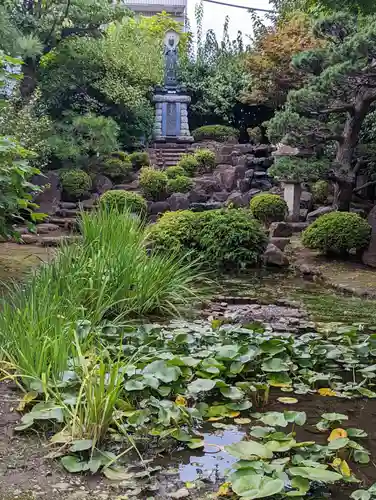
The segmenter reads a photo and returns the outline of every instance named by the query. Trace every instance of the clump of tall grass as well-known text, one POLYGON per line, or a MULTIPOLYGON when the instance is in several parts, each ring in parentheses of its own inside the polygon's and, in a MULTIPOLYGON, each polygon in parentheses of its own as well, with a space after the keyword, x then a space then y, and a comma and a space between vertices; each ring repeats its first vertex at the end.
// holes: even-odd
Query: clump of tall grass
MULTIPOLYGON (((90 214, 82 213, 81 227, 82 241, 62 247, 53 261, 40 267, 27 283, 10 287, 0 308, 0 345, 4 356, 21 374, 39 379, 48 378, 58 379, 66 368, 68 359, 72 356, 72 347, 77 321, 85 319, 94 327, 107 318, 120 321, 132 320, 150 315, 177 316, 197 298, 197 282, 199 275, 196 265, 174 256, 148 252, 148 231, 141 219, 128 212, 120 213, 115 210, 99 210, 90 214)), ((85 341, 84 349, 90 345, 90 334, 85 341)))

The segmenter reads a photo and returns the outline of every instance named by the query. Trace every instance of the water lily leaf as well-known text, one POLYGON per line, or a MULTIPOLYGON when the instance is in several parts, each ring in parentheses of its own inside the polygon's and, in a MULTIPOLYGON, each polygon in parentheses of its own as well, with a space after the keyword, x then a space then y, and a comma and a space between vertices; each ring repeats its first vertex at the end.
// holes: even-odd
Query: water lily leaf
POLYGON ((239 361, 235 361, 231 363, 230 368, 230 372, 233 374, 237 374, 241 373, 244 368, 245 364, 239 361))
POLYGON ((359 387, 358 389, 357 387, 358 392, 362 395, 369 398, 376 398, 376 392, 375 392, 363 387, 359 387))
POLYGON ((294 447, 296 443, 297 442, 293 439, 285 441, 280 441, 272 440, 265 443, 265 446, 273 452, 283 452, 288 451, 294 447))
POLYGON ((245 471, 237 471, 231 475, 232 490, 238 495, 249 500, 260 498, 263 498, 275 495, 281 492, 284 488, 284 481, 280 479, 272 479, 266 476, 259 475, 252 471, 243 470, 245 471))
POLYGON ((124 387, 125 390, 130 392, 131 391, 139 391, 143 390, 146 386, 145 382, 142 380, 134 379, 132 379, 125 382, 124 387))
POLYGON ((329 443, 330 442, 339 438, 347 438, 348 434, 347 431, 341 428, 335 428, 337 429, 333 429, 328 438, 329 443))
POLYGON ((289 370, 289 366, 286 362, 279 358, 272 358, 267 360, 262 363, 261 368, 264 372, 275 372, 279 373, 282 372, 286 372, 289 370))
POLYGON ((241 425, 245 425, 251 423, 251 419, 247 418, 235 418, 234 421, 236 424, 241 425))
POLYGON ((283 413, 277 412, 267 412, 258 419, 263 422, 265 425, 272 426, 276 426, 285 427, 289 424, 288 423, 285 418, 283 413))
POLYGON ((344 477, 349 477, 351 476, 351 472, 350 468, 348 464, 345 460, 341 460, 341 465, 340 463, 339 469, 341 473, 344 477))
POLYGON ((293 477, 291 481, 291 485, 293 488, 297 488, 296 490, 287 492, 284 494, 289 497, 301 496, 305 496, 305 494, 309 491, 310 487, 310 481, 306 478, 295 476, 297 477, 293 477))
POLYGON ((165 360, 156 360, 151 363, 144 368, 143 373, 146 374, 152 375, 160 380, 165 383, 169 383, 178 380, 179 376, 181 375, 181 371, 179 367, 175 366, 168 366, 165 360))
POLYGON ((76 440, 72 441, 71 445, 69 449, 72 452, 77 452, 86 450, 91 449, 93 445, 93 441, 92 440, 88 440, 82 439, 84 440, 76 440))
POLYGON ((350 440, 347 438, 338 438, 329 442, 328 447, 329 450, 338 450, 342 448, 346 447, 350 440))
POLYGON ((260 443, 253 441, 240 441, 240 442, 226 446, 225 445, 225 450, 231 455, 237 458, 248 460, 252 459, 252 457, 267 458, 272 458, 273 454, 271 450, 267 449, 265 446, 260 443))
POLYGON ((216 381, 215 380, 198 378, 189 384, 188 385, 188 390, 190 393, 194 393, 205 392, 212 390, 215 386, 216 385, 216 381))
POLYGON ((20 412, 24 411, 27 405, 31 402, 35 400, 38 396, 38 392, 36 391, 32 391, 25 393, 22 399, 19 403, 16 409, 16 411, 20 412))
POLYGON ((309 467, 293 467, 289 469, 289 473, 294 476, 299 476, 314 481, 328 482, 330 483, 342 479, 342 475, 338 473, 319 468, 309 467))
POLYGON ((352 428, 348 428, 346 429, 348 437, 356 437, 360 438, 367 437, 368 434, 362 429, 352 428))
POLYGON ((239 347, 235 345, 223 345, 225 346, 220 346, 217 350, 217 356, 216 354, 217 359, 231 359, 235 358, 238 354, 239 350, 239 347))
POLYGON ((121 481, 133 478, 134 476, 133 474, 128 472, 127 470, 121 467, 116 466, 112 466, 103 468, 102 470, 107 479, 117 481, 121 481))
POLYGON ((252 407, 252 403, 249 401, 248 400, 238 403, 227 403, 226 406, 228 408, 231 410, 241 411, 246 410, 252 407))
POLYGON ((275 428, 273 427, 269 427, 253 426, 251 429, 250 434, 252 437, 261 438, 262 438, 275 431, 275 428))
POLYGON ((292 381, 290 377, 289 377, 287 373, 269 373, 267 381, 270 386, 275 387, 286 388, 291 387, 292 381))
POLYGON ((221 394, 225 397, 234 400, 238 400, 243 398, 244 397, 244 393, 236 387, 226 387, 220 389, 221 394))
POLYGON ((171 390, 171 387, 167 386, 159 386, 158 388, 158 392, 162 397, 166 397, 170 394, 171 390))
POLYGON ((355 450, 354 453, 354 460, 358 463, 364 464, 368 464, 370 462, 370 458, 369 455, 365 451, 355 450))
POLYGON ((287 404, 294 404, 298 403, 298 399, 290 397, 278 397, 277 399, 280 403, 287 404))
POLYGON ((354 491, 349 497, 355 500, 370 500, 371 498, 371 494, 366 490, 361 489, 354 491))
POLYGON ((188 442, 188 446, 190 449, 194 449, 201 448, 205 446, 204 440, 200 438, 190 438, 192 439, 188 442))
POLYGON ((61 458, 61 462, 63 466, 68 472, 72 473, 76 473, 88 470, 89 468, 88 462, 84 461, 81 461, 78 457, 70 455, 61 458))
POLYGON ((191 367, 195 367, 199 364, 201 360, 199 359, 188 356, 183 356, 180 358, 184 365, 191 367))
POLYGON ((343 414, 337 413, 325 413, 323 414, 322 415, 322 419, 329 421, 343 421, 348 420, 348 416, 343 414))
POLYGON ((294 423, 297 425, 302 426, 305 424, 307 417, 306 413, 302 411, 284 411, 284 417, 286 421, 290 423, 294 423))
POLYGON ((192 437, 191 435, 184 431, 180 429, 178 429, 171 433, 171 436, 175 439, 182 442, 187 442, 191 441, 192 437))

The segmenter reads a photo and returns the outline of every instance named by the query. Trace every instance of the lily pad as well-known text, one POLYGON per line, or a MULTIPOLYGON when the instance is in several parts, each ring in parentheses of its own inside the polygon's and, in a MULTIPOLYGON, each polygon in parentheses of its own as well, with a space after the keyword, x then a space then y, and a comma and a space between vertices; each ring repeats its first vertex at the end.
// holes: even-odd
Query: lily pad
POLYGON ((309 467, 293 467, 289 469, 289 473, 294 476, 299 476, 314 481, 326 482, 331 483, 342 479, 342 475, 335 472, 319 468, 309 467))
POLYGON ((231 455, 237 458, 245 460, 249 460, 254 457, 263 458, 272 458, 273 454, 271 450, 267 449, 264 445, 255 441, 248 440, 250 441, 241 441, 237 443, 225 446, 225 450, 231 455))
POLYGON ((212 390, 215 386, 216 385, 216 381, 215 380, 198 378, 189 384, 188 385, 188 390, 190 393, 194 393, 205 392, 212 390))

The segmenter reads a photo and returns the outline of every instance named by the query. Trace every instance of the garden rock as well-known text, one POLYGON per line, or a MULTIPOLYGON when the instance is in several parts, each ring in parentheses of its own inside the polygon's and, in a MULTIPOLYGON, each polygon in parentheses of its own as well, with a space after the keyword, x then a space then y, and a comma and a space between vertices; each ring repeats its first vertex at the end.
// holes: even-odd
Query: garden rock
POLYGON ((34 198, 35 203, 39 205, 38 211, 42 213, 53 214, 58 206, 61 200, 60 180, 58 174, 55 172, 48 172, 45 174, 40 174, 33 177, 31 182, 38 186, 46 186, 46 188, 34 198))
POLYGON ((272 243, 269 243, 265 252, 263 256, 263 260, 266 266, 267 265, 280 267, 289 266, 289 261, 285 254, 276 246, 272 243))
POLYGON ((313 194, 307 191, 302 191, 300 198, 300 207, 306 209, 311 210, 313 206, 313 194))
POLYGON ((77 203, 69 202, 60 202, 59 207, 62 209, 68 209, 66 210, 76 209, 78 208, 78 204, 77 203))
POLYGON ((243 193, 248 191, 250 189, 251 185, 250 179, 245 179, 245 178, 243 179, 239 179, 237 182, 237 187, 239 191, 243 193))
POLYGON ((290 242, 290 238, 286 237, 274 237, 270 238, 270 243, 274 245, 278 248, 283 252, 285 248, 290 242))
MULTIPOLYGON (((193 189, 188 195, 190 203, 205 203, 210 197, 210 195, 203 190, 199 189, 193 189)), ((214 193, 213 195, 213 196, 217 193, 214 193)))
POLYGON ((183 210, 185 210, 189 208, 190 204, 188 194, 178 193, 173 193, 166 201, 166 203, 168 203, 172 211, 183 210))
POLYGON ((33 234, 23 234, 21 237, 23 243, 28 244, 33 244, 37 243, 38 239, 37 235, 33 234))
POLYGON ((157 215, 165 212, 169 210, 170 210, 170 206, 168 202, 166 201, 158 201, 156 202, 150 202, 148 205, 148 210, 149 214, 153 215, 157 215))
POLYGON ((368 222, 372 228, 371 239, 368 249, 364 253, 362 257, 363 263, 371 267, 376 267, 376 206, 374 206, 370 212, 368 216, 368 222))
POLYGON ((191 210, 197 212, 219 209, 223 207, 223 203, 217 202, 209 202, 207 203, 192 203, 191 206, 191 210))
POLYGON ((314 211, 308 213, 307 217, 307 221, 312 222, 322 215, 332 212, 336 210, 333 206, 323 206, 321 207, 320 207, 314 211))
POLYGON ((99 194, 102 194, 107 191, 112 189, 113 185, 112 181, 107 177, 101 174, 98 174, 93 180, 93 190, 99 194))
POLYGON ((195 187, 194 189, 199 191, 203 191, 206 193, 211 194, 215 192, 221 191, 222 189, 218 180, 212 176, 202 176, 204 177, 196 178, 195 181, 195 187))
POLYGON ((59 226, 55 224, 51 223, 42 223, 37 226, 37 233, 42 234, 48 234, 49 232, 59 230, 59 226))
POLYGON ((243 207, 247 205, 247 202, 242 193, 238 192, 234 192, 229 195, 229 196, 227 200, 226 205, 231 205, 237 208, 239 207, 243 207))
POLYGON ((226 165, 220 165, 216 170, 216 178, 222 189, 229 191, 233 191, 236 187, 237 175, 234 167, 226 165))
POLYGON ((228 198, 229 197, 229 193, 225 191, 221 192, 213 193, 212 199, 213 200, 211 201, 224 203, 228 198))
POLYGON ((280 221, 282 222, 273 222, 270 226, 269 232, 271 237, 279 237, 288 238, 292 236, 292 229, 290 224, 285 222, 280 221))
POLYGON ((300 209, 299 215, 300 221, 304 222, 305 221, 306 221, 308 213, 308 209, 300 209))

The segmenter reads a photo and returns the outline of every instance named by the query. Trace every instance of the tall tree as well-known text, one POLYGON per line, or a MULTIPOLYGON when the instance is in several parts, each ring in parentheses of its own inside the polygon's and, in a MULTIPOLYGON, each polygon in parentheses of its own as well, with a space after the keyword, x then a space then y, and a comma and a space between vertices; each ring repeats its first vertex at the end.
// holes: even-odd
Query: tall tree
POLYGON ((291 91, 288 95, 285 110, 276 113, 268 126, 268 133, 271 141, 275 143, 281 141, 296 147, 322 151, 329 146, 334 147, 335 155, 332 167, 332 174, 337 186, 336 203, 340 209, 346 210, 349 206, 357 172, 360 167, 354 156, 364 122, 376 100, 376 16, 371 16, 361 22, 356 18, 343 13, 321 18, 315 26, 315 34, 327 42, 324 47, 303 52, 293 58, 293 63, 296 68, 310 76, 308 83, 298 90, 291 91))

